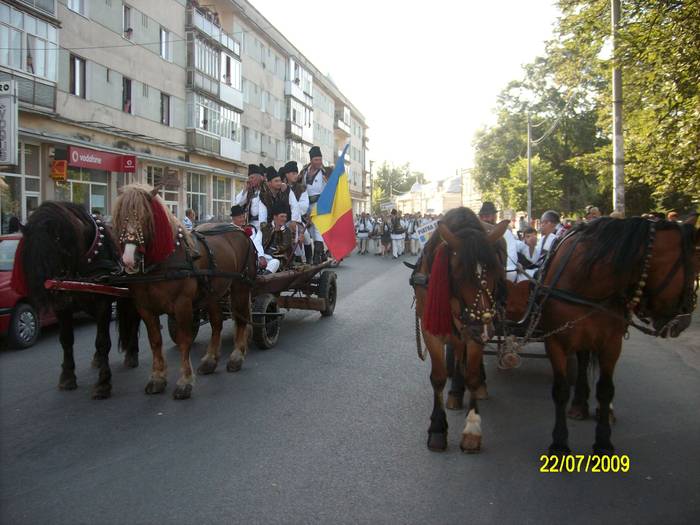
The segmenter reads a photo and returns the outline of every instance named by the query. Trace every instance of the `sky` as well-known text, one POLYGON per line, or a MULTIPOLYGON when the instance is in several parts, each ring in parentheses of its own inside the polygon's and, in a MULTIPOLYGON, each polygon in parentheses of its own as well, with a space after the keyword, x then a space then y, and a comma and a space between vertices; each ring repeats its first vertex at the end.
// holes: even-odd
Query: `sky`
POLYGON ((454 175, 459 168, 471 166, 473 154, 472 141, 476 130, 495 121, 493 111, 499 93, 509 81, 522 78, 522 66, 544 52, 544 41, 550 38, 558 13, 551 0, 435 0, 424 2, 412 0, 355 0, 348 2, 333 0, 251 0, 257 9, 295 45, 319 70, 330 75, 336 85, 363 114, 369 127, 369 157, 377 165, 385 161, 395 164, 410 163, 411 169, 424 172, 429 179, 438 180, 454 175))

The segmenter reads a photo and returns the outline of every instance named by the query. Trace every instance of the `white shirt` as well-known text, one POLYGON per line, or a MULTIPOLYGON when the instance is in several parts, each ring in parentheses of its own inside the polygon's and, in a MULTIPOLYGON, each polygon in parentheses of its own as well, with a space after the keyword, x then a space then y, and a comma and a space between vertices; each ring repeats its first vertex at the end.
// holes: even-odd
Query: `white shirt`
POLYGON ((545 254, 550 251, 555 240, 563 236, 566 231, 562 224, 557 224, 553 232, 544 236, 539 239, 536 249, 536 255, 539 265, 544 261, 540 260, 547 255, 545 254))
MULTIPOLYGON (((252 199, 251 200, 249 209, 247 210, 248 214, 248 218, 251 224, 255 225, 258 230, 261 223, 267 222, 267 208, 260 199, 259 194, 259 190, 256 190, 252 199), (257 216, 257 220, 253 218, 257 216)), ((235 204, 245 207, 247 199, 247 188, 240 192, 236 197, 235 204)))
POLYGON ((507 279, 514 282, 518 280, 517 267, 517 260, 518 247, 517 243, 519 242, 510 228, 508 228, 504 233, 503 237, 506 242, 507 251, 506 253, 507 257, 506 262, 506 273, 507 279))
POLYGON ((185 216, 182 221, 183 224, 188 231, 191 231, 193 228, 193 224, 189 217, 185 216))
POLYGON ((289 196, 289 203, 291 211, 291 216, 290 220, 295 222, 302 223, 302 217, 308 213, 310 203, 309 202, 309 196, 306 190, 300 195, 298 200, 292 188, 290 189, 289 196))

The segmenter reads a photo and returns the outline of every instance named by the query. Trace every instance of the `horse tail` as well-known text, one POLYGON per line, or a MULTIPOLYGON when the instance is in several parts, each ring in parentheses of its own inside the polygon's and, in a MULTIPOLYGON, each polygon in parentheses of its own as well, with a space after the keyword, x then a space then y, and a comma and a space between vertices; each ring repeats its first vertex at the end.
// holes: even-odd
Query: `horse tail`
POLYGON ((120 352, 128 349, 133 340, 138 341, 138 336, 141 320, 132 298, 121 298, 117 300, 118 347, 120 352))

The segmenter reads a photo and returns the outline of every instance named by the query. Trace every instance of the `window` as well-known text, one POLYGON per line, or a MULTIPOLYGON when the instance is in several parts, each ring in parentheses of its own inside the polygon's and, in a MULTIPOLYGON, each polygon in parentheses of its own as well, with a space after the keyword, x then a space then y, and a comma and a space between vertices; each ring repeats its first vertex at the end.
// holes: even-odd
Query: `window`
POLYGON ((124 38, 131 39, 133 32, 131 21, 131 8, 125 4, 123 7, 123 28, 124 38))
POLYGON ((201 221, 207 213, 206 205, 207 199, 207 176, 202 174, 187 172, 187 184, 186 193, 187 207, 193 209, 195 212, 195 216, 201 221))
POLYGON ((80 14, 84 16, 86 15, 85 6, 85 0, 67 0, 66 5, 69 9, 80 14))
POLYGON ((86 64, 85 60, 74 55, 70 55, 70 94, 83 98, 86 98, 86 64))
POLYGON ((160 56, 164 59, 168 61, 172 61, 173 59, 172 55, 171 40, 171 33, 165 29, 161 27, 160 30, 160 56))
POLYGON ((172 171, 166 176, 162 167, 152 166, 147 166, 147 176, 146 180, 147 184, 159 188, 159 195, 173 214, 178 218, 179 184, 176 170, 172 171))
POLYGON ((231 181, 228 177, 218 176, 213 176, 212 183, 213 188, 212 203, 212 214, 215 220, 222 221, 226 221, 229 215, 232 201, 231 181))
POLYGON ((129 113, 133 113, 132 98, 132 94, 131 90, 132 86, 132 80, 126 77, 123 77, 122 88, 122 108, 124 112, 129 113))
POLYGON ((165 94, 161 93, 160 110, 160 118, 161 124, 168 126, 170 125, 170 96, 165 94))
POLYGON ((149 94, 149 88, 147 84, 142 84, 142 92, 143 98, 148 98, 149 94))
POLYGON ((1 3, 0 4, 0 64, 36 76, 42 77, 52 81, 56 81, 57 59, 57 29, 45 21, 1 3))
POLYGON ((201 38, 197 38, 195 41, 195 66, 197 70, 215 79, 220 79, 221 73, 219 64, 221 56, 218 50, 214 47, 210 45, 201 38))
POLYGON ((241 65, 239 60, 226 53, 222 52, 221 55, 221 65, 222 69, 221 74, 221 81, 230 86, 240 91, 242 90, 241 65))

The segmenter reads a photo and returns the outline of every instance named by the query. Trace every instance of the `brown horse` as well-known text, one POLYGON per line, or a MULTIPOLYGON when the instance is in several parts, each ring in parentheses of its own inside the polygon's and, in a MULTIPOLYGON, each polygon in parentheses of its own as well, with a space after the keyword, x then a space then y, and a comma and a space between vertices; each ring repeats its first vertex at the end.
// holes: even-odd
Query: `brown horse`
POLYGON ((622 348, 622 341, 631 323, 650 335, 676 337, 689 326, 696 299, 698 272, 700 268, 700 233, 693 227, 694 219, 683 225, 667 221, 655 222, 640 218, 620 219, 601 218, 589 224, 578 227, 562 241, 550 259, 540 290, 541 325, 545 333, 552 333, 544 340, 554 374, 552 391, 556 418, 550 453, 569 454, 566 409, 570 389, 567 380, 567 352, 578 352, 579 370, 574 400, 569 416, 587 417, 589 391, 586 373, 589 352, 597 352, 599 371, 596 393, 599 409, 593 448, 595 453, 611 453, 615 450, 611 441, 610 408, 614 394, 613 373, 622 348), (646 324, 640 325, 632 317, 632 313, 646 324))
POLYGON ((115 227, 123 253, 123 261, 130 276, 125 279, 139 311, 146 325, 153 355, 152 375, 145 389, 147 394, 162 393, 167 385, 167 365, 163 356, 161 330, 159 316, 164 313, 174 317, 178 325, 176 341, 181 354, 181 374, 173 394, 175 399, 185 399, 190 397, 194 380, 190 359, 190 349, 192 341, 194 309, 207 309, 212 329, 212 337, 198 370, 202 374, 214 373, 219 360, 223 319, 220 301, 228 296, 230 300, 230 308, 236 323, 235 344, 227 364, 227 370, 233 372, 241 369, 247 349, 247 328, 250 318, 250 291, 255 275, 254 249, 248 236, 241 230, 231 225, 203 225, 190 235, 167 209, 152 187, 136 184, 125 187, 115 204, 113 216, 115 227))
POLYGON ((428 243, 410 281, 416 296, 416 322, 420 321, 420 330, 430 356, 432 365, 430 379, 435 394, 427 445, 430 450, 441 451, 446 449, 448 424, 443 404, 443 391, 448 377, 444 349, 445 342, 452 339, 455 347, 456 368, 466 367, 465 376, 470 395, 468 411, 460 447, 465 452, 479 452, 481 445, 481 419, 477 402, 479 388, 482 384, 481 367, 484 343, 492 336, 497 294, 502 288, 505 275, 496 247, 509 222, 504 221, 487 233, 476 215, 467 208, 457 208, 447 212, 437 231, 428 243))

